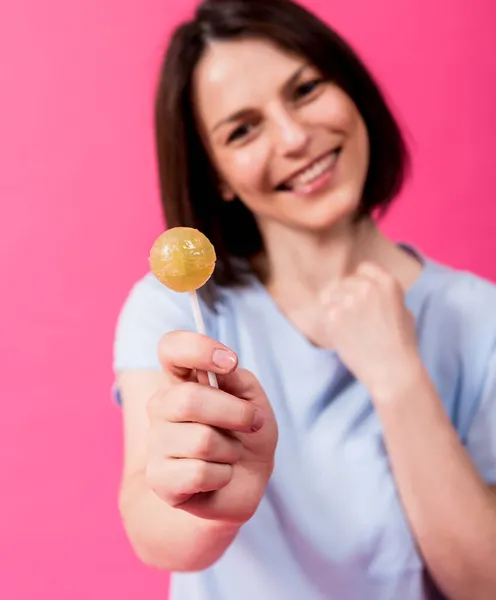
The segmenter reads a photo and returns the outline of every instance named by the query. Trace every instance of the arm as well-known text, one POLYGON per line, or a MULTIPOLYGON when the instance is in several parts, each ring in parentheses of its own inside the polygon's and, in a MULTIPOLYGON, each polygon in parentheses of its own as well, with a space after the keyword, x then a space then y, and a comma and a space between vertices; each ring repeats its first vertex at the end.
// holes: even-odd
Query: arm
POLYGON ((454 430, 434 387, 420 364, 404 382, 397 381, 391 389, 374 395, 374 402, 384 428, 384 435, 392 467, 403 505, 428 569, 442 591, 452 600, 491 600, 496 598, 496 493, 483 482, 454 430))
MULTIPOLYGON (((471 426, 470 456, 465 450, 421 361, 418 348, 416 325, 413 315, 406 309, 404 291, 400 284, 390 273, 373 263, 362 263, 354 275, 346 279, 342 285, 333 288, 326 299, 328 314, 327 334, 330 347, 334 347, 345 364, 368 390, 383 426, 385 440, 396 484, 408 519, 429 571, 443 592, 452 600, 493 600, 496 596, 496 499, 479 473, 493 483, 496 479, 496 412, 494 406, 496 399, 496 368, 490 363, 481 404, 485 408, 477 410, 479 427, 471 426)), ((486 295, 478 308, 477 299, 468 305, 479 312, 479 323, 485 323, 484 311, 494 311, 486 295)), ((473 297, 471 289, 465 292, 473 297)))
POLYGON ((148 423, 146 405, 148 400, 162 383, 163 374, 158 371, 130 371, 119 374, 118 384, 121 392, 123 404, 124 438, 124 460, 122 480, 119 497, 119 507, 126 533, 138 557, 147 564, 162 569, 172 571, 196 571, 206 569, 219 559, 237 535, 238 527, 228 523, 202 519, 184 511, 169 506, 151 491, 146 483, 147 437, 148 423))

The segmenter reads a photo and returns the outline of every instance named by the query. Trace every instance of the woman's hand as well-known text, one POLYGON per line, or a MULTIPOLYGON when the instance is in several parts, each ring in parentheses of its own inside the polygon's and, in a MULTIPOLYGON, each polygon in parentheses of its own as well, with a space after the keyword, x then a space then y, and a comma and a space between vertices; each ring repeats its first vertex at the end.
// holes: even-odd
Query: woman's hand
POLYGON ((239 524, 246 522, 254 513, 263 496, 272 471, 278 434, 276 421, 268 400, 257 379, 249 372, 237 368, 237 357, 232 351, 210 338, 189 332, 178 331, 167 334, 162 340, 159 351, 166 381, 163 389, 150 400, 148 410, 150 422, 147 476, 150 487, 165 503, 206 519, 223 520, 239 524), (217 375, 220 389, 208 387, 205 371, 214 371, 217 375))
POLYGON ((414 318, 404 304, 404 293, 399 284, 391 275, 376 265, 369 263, 363 263, 353 276, 347 278, 337 286, 324 294, 322 299, 325 307, 325 335, 327 342, 338 354, 345 365, 368 390, 374 399, 392 397, 412 383, 423 370, 417 348, 417 342, 414 318))

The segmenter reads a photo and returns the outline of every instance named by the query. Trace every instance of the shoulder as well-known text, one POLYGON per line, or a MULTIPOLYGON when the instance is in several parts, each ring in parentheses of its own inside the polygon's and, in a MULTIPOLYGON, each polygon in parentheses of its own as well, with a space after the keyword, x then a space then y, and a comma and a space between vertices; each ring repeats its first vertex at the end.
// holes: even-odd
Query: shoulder
MULTIPOLYGON (((161 337, 170 331, 177 330, 197 331, 189 294, 171 291, 157 280, 153 274, 148 273, 131 286, 117 317, 114 340, 114 367, 116 371, 139 369, 159 368, 157 350, 161 337)), ((200 308, 208 336, 216 337, 220 315, 230 314, 238 309, 244 294, 233 290, 221 288, 213 290, 215 297, 215 304, 208 303, 199 295, 200 308)))
POLYGON ((450 373, 456 383, 455 402, 450 413, 462 440, 482 478, 489 484, 495 485, 496 479, 496 286, 491 282, 475 274, 450 269, 440 295, 440 305, 446 312, 445 322, 448 327, 441 332, 441 345, 438 349, 439 355, 444 354, 438 361, 447 368, 450 353, 456 351, 458 368, 456 372, 448 368, 444 369, 445 376, 450 373))
POLYGON ((496 284, 474 273, 460 270, 426 259, 426 269, 415 292, 413 302, 417 325, 420 352, 446 407, 463 440, 469 430, 473 418, 483 402, 484 391, 495 374, 496 344, 496 284))
POLYGON ((164 320, 178 319, 182 321, 187 318, 188 300, 188 295, 175 293, 162 285, 150 272, 133 284, 124 301, 119 317, 119 322, 131 318, 164 320))
POLYGON ((496 284, 474 273, 455 269, 439 263, 432 263, 434 269, 436 269, 442 282, 443 297, 445 302, 454 308, 464 312, 470 309, 479 308, 490 314, 494 312, 496 297, 496 284))
POLYGON ((424 321, 427 326, 436 326, 438 335, 444 336, 446 340, 451 339, 467 345, 467 350, 472 347, 477 354, 492 351, 496 344, 496 284, 474 273, 458 269, 430 260, 426 260, 426 268, 425 287, 420 292, 424 295, 420 317, 424 313, 424 321))
POLYGON ((152 274, 150 272, 132 285, 118 314, 115 330, 114 341, 114 371, 146 369, 159 369, 158 346, 161 337, 171 330, 193 330, 194 322, 189 305, 189 299, 187 294, 178 294, 169 290, 158 281, 152 274))

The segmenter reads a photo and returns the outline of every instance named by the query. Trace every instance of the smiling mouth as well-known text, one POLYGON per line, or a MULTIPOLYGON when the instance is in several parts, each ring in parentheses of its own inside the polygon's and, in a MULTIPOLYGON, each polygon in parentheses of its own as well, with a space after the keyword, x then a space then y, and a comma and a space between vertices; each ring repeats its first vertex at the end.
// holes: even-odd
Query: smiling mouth
POLYGON ((340 146, 329 153, 318 159, 309 165, 308 167, 294 175, 275 188, 276 191, 297 191, 306 188, 314 183, 326 173, 332 170, 336 164, 342 149, 340 146))

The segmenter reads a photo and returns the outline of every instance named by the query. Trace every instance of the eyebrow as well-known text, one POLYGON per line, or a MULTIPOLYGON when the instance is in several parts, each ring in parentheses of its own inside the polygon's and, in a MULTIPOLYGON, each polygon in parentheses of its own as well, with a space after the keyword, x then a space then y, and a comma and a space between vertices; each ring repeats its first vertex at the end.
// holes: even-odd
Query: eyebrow
MULTIPOLYGON (((212 132, 214 132, 222 126, 228 124, 236 122, 240 120, 244 117, 251 113, 251 109, 241 109, 232 114, 228 117, 224 119, 219 122, 212 128, 212 132)), ((283 86, 283 89, 288 89, 294 85, 301 75, 310 65, 306 63, 298 68, 289 78, 283 86)))

